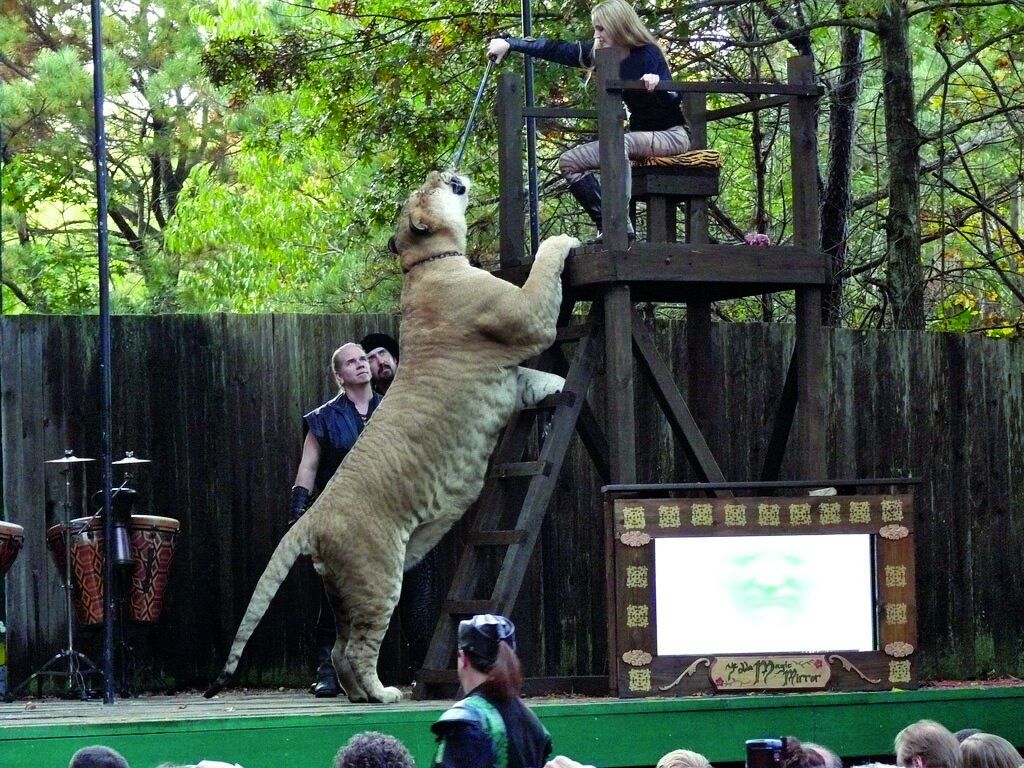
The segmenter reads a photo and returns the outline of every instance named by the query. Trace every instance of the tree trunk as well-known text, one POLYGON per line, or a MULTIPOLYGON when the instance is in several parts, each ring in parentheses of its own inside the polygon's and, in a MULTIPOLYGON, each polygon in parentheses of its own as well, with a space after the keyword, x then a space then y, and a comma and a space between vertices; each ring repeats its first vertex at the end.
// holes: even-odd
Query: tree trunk
POLYGON ((821 247, 828 261, 828 283, 823 298, 823 324, 837 327, 842 321, 842 303, 848 246, 847 242, 849 221, 852 210, 852 165, 855 134, 857 102, 861 86, 863 68, 862 53, 862 31, 845 26, 841 31, 841 54, 840 71, 834 87, 829 112, 829 138, 827 179, 822 198, 821 217, 821 247))
POLYGON ((904 0, 885 0, 878 22, 878 29, 883 75, 883 96, 889 176, 889 205, 886 223, 888 279, 887 286, 894 327, 905 329, 922 329, 924 325, 923 274, 921 262, 921 242, 919 225, 920 195, 918 178, 919 162, 919 135, 916 125, 907 8, 904 0))

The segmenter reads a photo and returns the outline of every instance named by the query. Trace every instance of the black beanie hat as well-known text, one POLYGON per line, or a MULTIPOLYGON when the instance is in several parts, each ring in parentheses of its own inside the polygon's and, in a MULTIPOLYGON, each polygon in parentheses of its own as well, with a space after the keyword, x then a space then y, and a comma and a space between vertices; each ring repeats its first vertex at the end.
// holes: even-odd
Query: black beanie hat
POLYGON ((515 628, 512 622, 503 616, 487 614, 473 616, 471 619, 460 621, 458 629, 458 647, 469 655, 475 666, 485 672, 493 666, 497 658, 500 641, 505 641, 514 652, 516 648, 515 628))
POLYGON ((382 347, 390 353, 398 363, 399 359, 399 343, 391 336, 384 333, 370 333, 363 338, 360 342, 360 346, 368 353, 375 349, 382 347))

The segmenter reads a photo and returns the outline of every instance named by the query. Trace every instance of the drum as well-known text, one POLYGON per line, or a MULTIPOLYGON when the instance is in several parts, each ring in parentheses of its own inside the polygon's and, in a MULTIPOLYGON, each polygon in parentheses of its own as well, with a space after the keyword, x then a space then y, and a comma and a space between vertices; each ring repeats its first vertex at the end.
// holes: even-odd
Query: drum
POLYGON ((15 560, 23 544, 24 538, 24 530, 22 526, 16 524, 0 521, 0 579, 4 576, 15 560))
POLYGON ((132 620, 141 623, 155 623, 160 617, 165 597, 171 564, 173 560, 180 523, 174 519, 154 516, 132 515, 129 532, 132 556, 135 564, 132 571, 129 592, 129 615, 132 620))
MULTIPOLYGON (((139 623, 154 623, 160 618, 166 593, 168 578, 180 525, 175 519, 153 516, 132 515, 128 529, 133 564, 127 589, 128 618, 139 623)), ((85 626, 102 623, 104 614, 104 550, 103 521, 100 517, 71 520, 71 558, 74 601, 78 624, 85 626)), ((64 524, 58 524, 47 530, 47 544, 62 575, 65 571, 64 524)))

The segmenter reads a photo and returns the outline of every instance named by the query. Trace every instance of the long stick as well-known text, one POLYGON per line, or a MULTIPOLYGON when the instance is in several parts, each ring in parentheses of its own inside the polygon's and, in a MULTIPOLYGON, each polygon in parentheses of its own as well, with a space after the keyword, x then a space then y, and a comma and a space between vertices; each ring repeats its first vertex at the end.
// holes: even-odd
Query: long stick
POLYGON ((476 112, 482 97, 483 92, 494 65, 494 59, 488 56, 488 61, 486 69, 477 91, 475 99, 465 128, 461 138, 459 148, 451 167, 452 171, 457 170, 460 165, 472 127, 476 112))

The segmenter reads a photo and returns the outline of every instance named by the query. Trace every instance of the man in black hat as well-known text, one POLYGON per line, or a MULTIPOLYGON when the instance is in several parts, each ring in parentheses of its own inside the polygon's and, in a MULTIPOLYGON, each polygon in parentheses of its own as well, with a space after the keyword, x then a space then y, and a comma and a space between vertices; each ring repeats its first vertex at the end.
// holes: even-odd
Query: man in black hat
MULTIPOLYGON (((398 607, 402 630, 407 644, 408 656, 408 674, 413 677, 422 665, 437 619, 440 601, 438 578, 438 558, 436 547, 426 554, 417 565, 404 575, 401 595, 398 607)), ((384 395, 394 378, 399 362, 399 344, 393 337, 385 333, 375 332, 364 337, 360 344, 366 352, 371 372, 373 389, 380 395, 384 395)))
POLYGON ((387 333, 370 333, 361 340, 360 345, 366 352, 370 366, 372 379, 372 385, 375 391, 382 395, 385 394, 393 379, 397 369, 399 358, 399 346, 397 341, 387 333))

